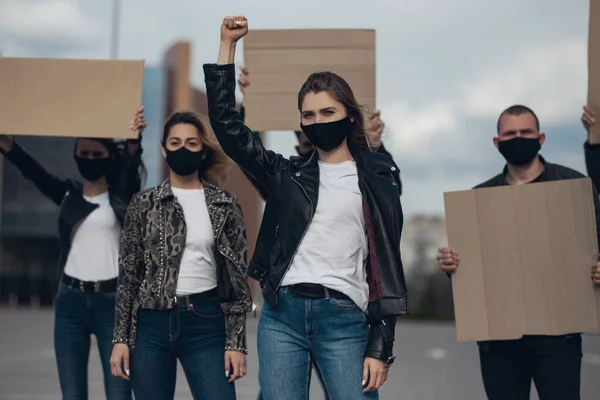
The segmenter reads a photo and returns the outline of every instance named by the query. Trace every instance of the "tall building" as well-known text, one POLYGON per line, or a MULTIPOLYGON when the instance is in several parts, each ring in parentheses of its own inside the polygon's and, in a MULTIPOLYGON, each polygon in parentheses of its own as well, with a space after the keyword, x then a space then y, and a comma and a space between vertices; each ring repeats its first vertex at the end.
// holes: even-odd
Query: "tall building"
POLYGON ((147 171, 147 178, 143 187, 145 189, 159 184, 164 179, 163 163, 163 159, 161 151, 161 144, 162 130, 165 119, 166 76, 162 67, 145 67, 142 103, 147 123, 147 126, 143 134, 142 144, 144 149, 142 159, 147 171))

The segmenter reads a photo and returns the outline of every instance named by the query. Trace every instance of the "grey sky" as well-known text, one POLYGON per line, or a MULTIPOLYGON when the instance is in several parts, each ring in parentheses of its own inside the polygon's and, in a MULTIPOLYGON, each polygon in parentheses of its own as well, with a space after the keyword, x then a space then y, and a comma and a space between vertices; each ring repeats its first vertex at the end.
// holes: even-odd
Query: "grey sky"
MULTIPOLYGON (((578 121, 587 91, 587 43, 588 1, 536 0, 521 1, 441 0, 382 0, 360 1, 350 8, 348 1, 240 0, 207 3, 195 0, 123 0, 120 58, 146 59, 149 64, 159 63, 168 44, 180 38, 193 41, 193 83, 203 88, 202 63, 216 60, 220 22, 225 15, 244 14, 249 18, 250 29, 289 28, 368 28, 377 30, 377 104, 387 125, 386 142, 401 170, 405 185, 403 204, 407 215, 425 212, 443 213, 443 191, 467 189, 500 171, 504 161, 492 145, 497 115, 512 103, 526 103, 538 113, 548 138, 543 154, 552 161, 565 164, 584 172, 582 148, 585 135, 578 121)), ((111 0, 0 0, 0 48, 5 56, 42 57, 108 58, 111 0)), ((294 136, 287 132, 271 132, 268 136, 268 145, 286 156, 294 152, 294 136)), ((241 50, 236 63, 244 61, 241 50)))

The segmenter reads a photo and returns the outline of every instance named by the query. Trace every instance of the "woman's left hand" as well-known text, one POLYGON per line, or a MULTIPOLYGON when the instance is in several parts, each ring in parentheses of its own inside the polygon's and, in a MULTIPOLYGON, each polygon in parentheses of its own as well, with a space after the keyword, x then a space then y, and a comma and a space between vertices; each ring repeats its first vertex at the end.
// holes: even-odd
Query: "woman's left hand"
POLYGON ((387 379, 388 374, 388 370, 385 366, 385 362, 382 360, 370 357, 366 357, 364 361, 363 378, 363 386, 368 382, 368 386, 364 388, 363 393, 370 392, 377 390, 384 384, 387 379))
POLYGON ((244 353, 236 351, 225 351, 225 376, 229 378, 230 383, 236 380, 245 376, 247 372, 246 361, 246 357, 244 353))

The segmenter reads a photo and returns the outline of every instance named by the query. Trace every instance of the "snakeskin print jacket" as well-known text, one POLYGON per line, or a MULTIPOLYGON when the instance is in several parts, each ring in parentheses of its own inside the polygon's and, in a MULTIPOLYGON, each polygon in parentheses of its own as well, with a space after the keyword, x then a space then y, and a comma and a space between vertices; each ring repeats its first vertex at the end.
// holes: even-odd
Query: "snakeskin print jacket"
MULTIPOLYGON (((175 199, 168 178, 161 185, 136 194, 131 201, 126 214, 121 239, 118 285, 116 301, 116 319, 113 343, 129 343, 130 351, 134 351, 139 308, 163 310, 172 308, 177 304, 176 291, 179 268, 186 240, 186 226, 182 207, 175 199)), ((215 253, 218 285, 217 289, 226 323, 226 350, 246 352, 246 313, 252 309, 252 300, 247 278, 247 244, 245 227, 241 207, 233 195, 204 181, 206 201, 215 237, 215 253)))

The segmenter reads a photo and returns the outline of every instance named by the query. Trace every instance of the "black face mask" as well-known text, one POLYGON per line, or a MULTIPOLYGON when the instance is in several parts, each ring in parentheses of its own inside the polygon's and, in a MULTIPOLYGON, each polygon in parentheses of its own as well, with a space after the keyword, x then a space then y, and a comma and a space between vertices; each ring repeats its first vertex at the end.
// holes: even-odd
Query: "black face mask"
POLYGON ((166 154, 166 161, 172 171, 176 174, 182 176, 188 176, 200 170, 203 166, 204 160, 202 151, 194 152, 183 146, 176 150, 172 151, 165 148, 166 154))
POLYGON ((350 133, 353 122, 349 116, 343 119, 338 121, 326 123, 316 123, 309 125, 305 125, 301 124, 301 129, 312 143, 318 148, 324 151, 328 152, 340 146, 350 133))
POLYGON ((538 153, 541 148, 539 138, 531 138, 515 137, 515 138, 498 142, 498 147, 499 151, 504 157, 509 164, 517 166, 522 166, 532 161, 538 153))
POLYGON ((90 159, 82 157, 75 155, 74 158, 77 164, 78 169, 81 175, 85 180, 93 182, 101 178, 106 175, 109 171, 112 165, 112 159, 109 157, 101 159, 90 159))

